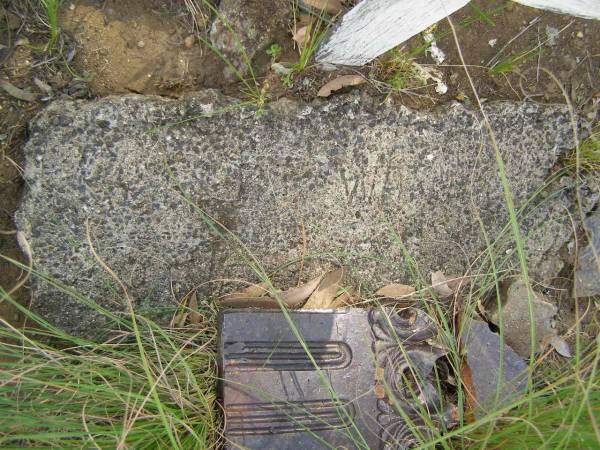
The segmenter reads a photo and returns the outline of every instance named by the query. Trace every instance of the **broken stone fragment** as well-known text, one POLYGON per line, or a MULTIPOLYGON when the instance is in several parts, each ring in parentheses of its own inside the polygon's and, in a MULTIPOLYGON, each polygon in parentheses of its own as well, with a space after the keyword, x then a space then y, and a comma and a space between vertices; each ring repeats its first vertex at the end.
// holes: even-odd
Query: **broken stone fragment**
POLYGON ((575 276, 574 295, 578 297, 584 297, 600 295, 600 212, 596 211, 585 222, 586 227, 590 240, 586 247, 579 253, 575 276))
MULTIPOLYGON (((255 56, 265 52, 268 46, 276 41, 278 37, 286 37, 289 29, 291 17, 291 2, 286 2, 274 0, 221 0, 218 12, 211 27, 209 36, 212 44, 236 69, 243 77, 251 71, 249 65, 255 56)), ((225 76, 233 81, 238 76, 229 66, 225 71, 225 76)))
POLYGON ((502 368, 500 364, 501 347, 500 336, 492 332, 487 323, 477 320, 468 320, 463 326, 461 337, 462 348, 466 354, 466 361, 469 371, 469 377, 463 374, 463 378, 471 382, 465 386, 468 403, 474 410, 476 416, 485 415, 486 411, 492 411, 499 407, 510 403, 517 396, 525 391, 527 383, 527 366, 523 360, 512 348, 504 344, 502 350, 502 368))
MULTIPOLYGON (((497 307, 497 304, 491 303, 488 308, 492 311, 489 318, 496 326, 500 326, 502 320, 505 341, 523 358, 529 358, 531 349, 531 318, 529 305, 530 301, 530 296, 527 285, 520 279, 510 283, 501 299, 502 303, 501 314, 497 307)), ((532 290, 531 299, 535 328, 536 353, 544 349, 557 334, 555 327, 555 317, 558 311, 556 306, 548 302, 545 296, 532 290)))

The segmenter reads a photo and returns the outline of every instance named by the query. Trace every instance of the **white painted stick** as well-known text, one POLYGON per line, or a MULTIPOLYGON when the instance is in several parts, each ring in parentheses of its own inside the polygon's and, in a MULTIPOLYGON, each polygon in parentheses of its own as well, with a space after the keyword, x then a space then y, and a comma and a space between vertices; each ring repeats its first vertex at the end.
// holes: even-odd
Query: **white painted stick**
MULTIPOLYGON (((441 20, 467 4, 469 0, 363 0, 342 17, 341 21, 317 51, 316 62, 325 63, 358 66, 363 65, 441 20)), ((600 19, 600 0, 513 0, 524 5, 585 18, 600 19)))
POLYGON ((549 10, 555 12, 591 19, 600 19, 600 0, 513 0, 519 3, 528 6, 536 8, 549 10))
POLYGON ((316 56, 316 62, 358 66, 363 65, 429 27, 467 4, 470 0, 364 0, 343 16, 339 24, 319 49, 316 56))

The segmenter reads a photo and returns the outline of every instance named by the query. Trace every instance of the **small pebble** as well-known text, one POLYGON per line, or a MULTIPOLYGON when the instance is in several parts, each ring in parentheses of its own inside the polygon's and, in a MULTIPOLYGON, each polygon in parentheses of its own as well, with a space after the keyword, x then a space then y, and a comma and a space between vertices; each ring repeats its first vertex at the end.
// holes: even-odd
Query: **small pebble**
POLYGON ((69 6, 69 10, 74 11, 76 7, 74 3, 71 3, 69 6))
POLYGON ((582 38, 584 37, 584 33, 582 31, 578 31, 576 34, 577 38, 582 38))
POLYGON ((489 39, 488 43, 490 47, 494 47, 496 44, 498 40, 498 39, 495 38, 490 40, 489 39))
POLYGON ((141 40, 137 42, 137 46, 140 48, 144 48, 145 46, 145 42, 142 40, 141 40))
POLYGON ((195 41, 195 36, 193 35, 189 35, 191 36, 187 36, 184 40, 184 45, 186 48, 190 48, 194 45, 195 41))

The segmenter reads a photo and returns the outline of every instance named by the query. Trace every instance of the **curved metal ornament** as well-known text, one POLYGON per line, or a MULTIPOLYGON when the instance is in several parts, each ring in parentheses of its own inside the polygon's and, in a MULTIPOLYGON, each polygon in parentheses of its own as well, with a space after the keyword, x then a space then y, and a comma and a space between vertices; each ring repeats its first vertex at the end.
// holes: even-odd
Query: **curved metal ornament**
POLYGON ((408 308, 397 311, 392 308, 371 309, 368 319, 374 337, 372 348, 377 366, 376 372, 383 370, 383 378, 377 382, 382 388, 378 391, 386 394, 376 402, 379 413, 377 419, 380 429, 381 448, 385 450, 392 449, 408 449, 418 445, 433 436, 432 427, 448 429, 455 425, 456 408, 453 404, 445 408, 436 386, 433 370, 438 359, 447 353, 443 350, 427 342, 438 335, 437 326, 427 314, 417 308, 408 308))

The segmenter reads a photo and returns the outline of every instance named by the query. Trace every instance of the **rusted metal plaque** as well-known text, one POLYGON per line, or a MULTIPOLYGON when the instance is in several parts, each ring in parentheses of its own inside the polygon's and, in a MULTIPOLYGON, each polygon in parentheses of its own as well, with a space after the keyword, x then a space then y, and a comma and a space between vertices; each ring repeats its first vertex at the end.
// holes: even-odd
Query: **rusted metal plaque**
POLYGON ((228 448, 270 449, 381 448, 408 448, 416 443, 415 436, 402 417, 409 417, 425 437, 430 433, 417 413, 418 408, 429 408, 435 427, 450 423, 451 410, 443 408, 430 377, 434 363, 445 352, 424 342, 436 336, 436 329, 427 317, 417 310, 398 312, 385 309, 341 309, 333 311, 302 311, 289 313, 289 319, 279 311, 228 310, 221 313, 219 343, 220 395, 225 414, 225 436, 228 448), (407 397, 407 391, 415 392, 406 380, 414 378, 414 369, 420 373, 418 391, 425 393, 420 404, 407 397), (402 408, 405 414, 400 414, 396 408, 402 408))

